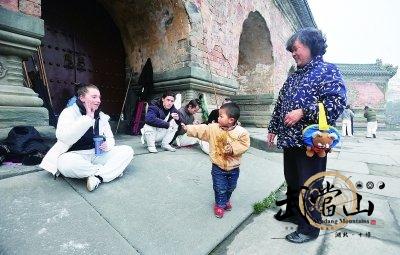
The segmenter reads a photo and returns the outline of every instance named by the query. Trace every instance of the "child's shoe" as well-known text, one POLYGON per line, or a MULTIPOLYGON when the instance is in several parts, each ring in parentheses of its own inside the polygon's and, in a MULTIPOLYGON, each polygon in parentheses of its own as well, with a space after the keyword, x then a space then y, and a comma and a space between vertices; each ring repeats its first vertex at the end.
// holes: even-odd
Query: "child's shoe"
POLYGON ((214 213, 217 218, 222 218, 224 214, 224 209, 216 205, 214 205, 214 213))
POLYGON ((228 201, 225 208, 226 211, 231 211, 232 209, 232 205, 230 201, 228 201))

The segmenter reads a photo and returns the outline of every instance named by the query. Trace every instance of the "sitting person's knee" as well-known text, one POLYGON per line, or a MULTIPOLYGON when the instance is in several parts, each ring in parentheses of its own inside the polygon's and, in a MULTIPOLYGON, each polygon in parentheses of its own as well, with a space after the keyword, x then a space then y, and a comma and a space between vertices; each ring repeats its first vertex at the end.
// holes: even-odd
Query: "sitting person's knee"
POLYGON ((148 125, 145 125, 142 129, 142 133, 145 134, 154 133, 156 132, 156 128, 148 125))
POLYGON ((134 153, 134 149, 133 151, 132 147, 125 145, 121 145, 121 148, 122 146, 124 151, 129 157, 133 157, 134 153))
POLYGON ((132 156, 134 155, 134 151, 131 146, 125 145, 117 145, 119 146, 114 146, 113 149, 116 153, 122 157, 123 156, 132 156))

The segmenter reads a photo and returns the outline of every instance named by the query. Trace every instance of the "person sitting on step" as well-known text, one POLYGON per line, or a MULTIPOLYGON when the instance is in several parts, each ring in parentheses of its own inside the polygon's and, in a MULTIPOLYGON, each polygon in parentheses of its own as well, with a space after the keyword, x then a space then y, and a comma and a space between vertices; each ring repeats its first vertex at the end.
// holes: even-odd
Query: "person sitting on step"
POLYGON ((142 136, 141 140, 142 144, 146 144, 149 152, 153 153, 157 153, 156 144, 157 143, 161 142, 161 147, 165 150, 173 152, 177 149, 169 145, 178 129, 178 123, 180 126, 180 120, 179 115, 177 110, 174 106, 175 96, 171 91, 168 91, 163 94, 161 99, 156 99, 151 102, 145 117, 145 125, 141 130, 142 136))
MULTIPOLYGON (((199 99, 191 99, 185 107, 181 107, 178 111, 181 123, 186 124, 184 125, 195 124, 200 124, 199 121, 195 120, 194 116, 200 109, 199 105, 200 103, 199 99)), ((189 146, 199 143, 197 138, 189 137, 186 134, 186 133, 181 126, 178 126, 178 130, 175 134, 175 136, 172 142, 176 141, 175 142, 178 147, 182 147, 189 146)))
POLYGON ((48 152, 39 166, 57 176, 59 171, 63 176, 73 178, 87 178, 87 188, 90 192, 96 189, 101 182, 109 182, 123 175, 123 172, 133 158, 134 153, 132 148, 126 145, 116 146, 109 122, 110 117, 99 110, 101 99, 100 90, 94 85, 91 84, 82 86, 78 89, 77 94, 78 98, 75 104, 64 109, 59 116, 56 131, 57 142, 48 152), (94 140, 101 137, 103 141, 95 151, 94 140))

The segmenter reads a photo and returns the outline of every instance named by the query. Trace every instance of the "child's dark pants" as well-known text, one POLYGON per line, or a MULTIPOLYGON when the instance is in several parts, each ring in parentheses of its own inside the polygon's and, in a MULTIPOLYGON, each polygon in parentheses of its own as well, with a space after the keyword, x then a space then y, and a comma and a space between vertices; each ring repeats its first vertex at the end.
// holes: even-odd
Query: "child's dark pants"
POLYGON ((212 164, 212 169, 211 173, 213 182, 213 186, 215 197, 215 202, 218 207, 225 208, 227 203, 231 197, 232 193, 236 187, 239 174, 239 168, 236 168, 229 171, 222 170, 221 168, 214 164, 212 164))

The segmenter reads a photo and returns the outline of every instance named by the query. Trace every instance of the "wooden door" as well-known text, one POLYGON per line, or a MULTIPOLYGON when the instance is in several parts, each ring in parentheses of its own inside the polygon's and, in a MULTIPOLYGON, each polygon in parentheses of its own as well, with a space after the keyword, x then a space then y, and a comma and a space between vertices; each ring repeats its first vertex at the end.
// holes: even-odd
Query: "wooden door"
POLYGON ((48 0, 42 2, 43 18, 45 22, 45 36, 42 41, 42 51, 54 108, 56 113, 60 113, 64 108, 67 101, 73 94, 74 83, 93 84, 99 87, 102 97, 102 110, 108 114, 118 116, 122 105, 125 89, 125 55, 119 31, 106 11, 95 0, 86 0, 82 1, 74 0, 60 0, 56 1, 48 0))

